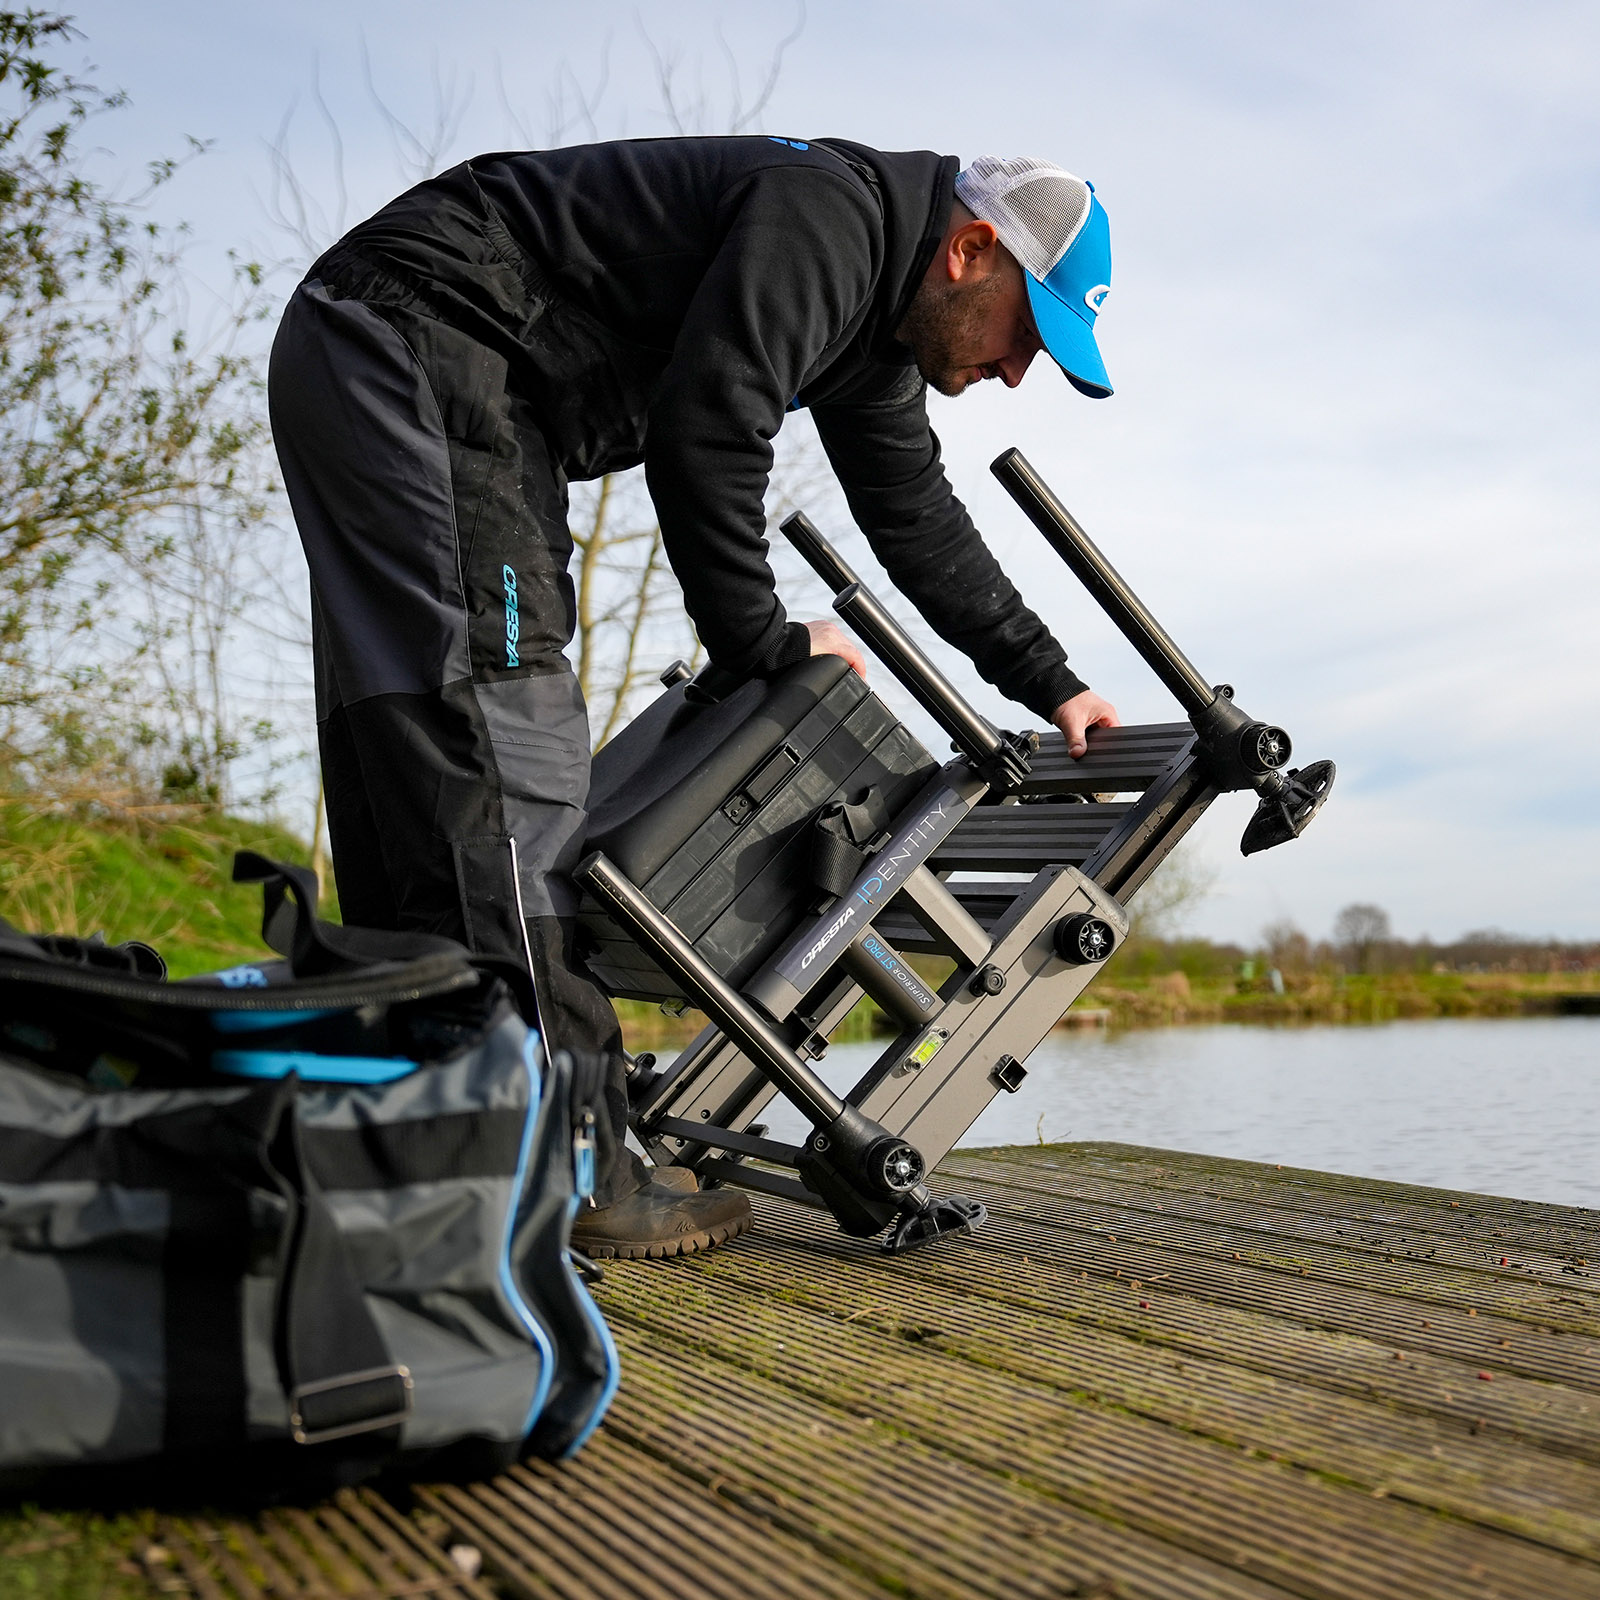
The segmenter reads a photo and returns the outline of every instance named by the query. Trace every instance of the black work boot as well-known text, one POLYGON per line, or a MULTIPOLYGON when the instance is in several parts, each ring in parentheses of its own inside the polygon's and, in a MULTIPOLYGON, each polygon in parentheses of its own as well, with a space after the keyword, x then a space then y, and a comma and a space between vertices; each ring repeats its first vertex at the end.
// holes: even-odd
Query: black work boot
POLYGON ((661 1258, 709 1250, 748 1231, 752 1222, 751 1208, 744 1193, 728 1189, 688 1192, 651 1183, 604 1208, 581 1211, 572 1227, 572 1246, 593 1259, 661 1258))

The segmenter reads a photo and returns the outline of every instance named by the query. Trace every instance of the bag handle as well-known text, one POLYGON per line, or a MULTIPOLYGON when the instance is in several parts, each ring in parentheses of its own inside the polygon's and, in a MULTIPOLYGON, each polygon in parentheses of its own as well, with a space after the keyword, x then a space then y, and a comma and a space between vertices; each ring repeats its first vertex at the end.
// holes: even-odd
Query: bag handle
POLYGON ((354 1272, 346 1243, 303 1152, 295 1106, 296 1080, 291 1074, 266 1159, 292 1209, 281 1252, 274 1346, 282 1386, 289 1403, 291 1436, 296 1444, 315 1445, 368 1434, 377 1435, 368 1447, 383 1453, 398 1444, 399 1430, 411 1411, 413 1384, 408 1368, 393 1361, 354 1272))
POLYGON ((296 979, 352 974, 382 962, 405 962, 446 954, 507 986, 523 1019, 533 1024, 538 1012, 528 965, 513 956, 474 951, 446 936, 416 932, 373 929, 329 922, 316 916, 318 889, 316 877, 308 868, 273 860, 251 851, 236 852, 232 880, 241 883, 260 883, 263 888, 263 942, 287 960, 296 979))
POLYGON ((98 932, 86 937, 57 934, 28 935, 0 917, 0 958, 13 958, 87 968, 161 981, 165 978, 167 969, 164 960, 152 947, 139 941, 129 941, 113 946, 98 932))
POLYGON ((457 942, 438 935, 363 928, 327 922, 316 916, 318 888, 316 877, 308 868, 268 858, 250 850, 235 854, 232 875, 235 883, 260 883, 263 888, 262 938, 267 945, 290 962, 295 977, 304 978, 343 974, 384 961, 402 961, 440 954, 455 954, 465 962, 470 954, 457 942))
POLYGON ((103 1159, 130 1187, 166 1190, 172 1217, 164 1253, 167 1399, 162 1441, 169 1454, 202 1460, 243 1446, 249 1440, 241 1279, 249 1270, 262 1220, 261 1191, 279 1195, 286 1214, 277 1235, 273 1308, 273 1355, 295 1442, 310 1445, 367 1434, 361 1455, 392 1451, 411 1402, 410 1374, 393 1361, 356 1277, 346 1244, 303 1153, 297 1115, 298 1082, 291 1074, 221 1103, 197 1104, 141 1118, 127 1130, 101 1130, 103 1159))

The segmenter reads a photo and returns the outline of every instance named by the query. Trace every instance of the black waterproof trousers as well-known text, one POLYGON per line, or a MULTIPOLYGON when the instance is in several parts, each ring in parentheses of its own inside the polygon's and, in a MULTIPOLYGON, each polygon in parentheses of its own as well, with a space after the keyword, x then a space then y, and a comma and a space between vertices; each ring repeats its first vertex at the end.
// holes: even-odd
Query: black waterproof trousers
POLYGON ((609 1000, 574 963, 576 893, 568 875, 582 854, 589 778, 589 732, 582 692, 562 652, 575 630, 565 479, 535 405, 515 394, 503 355, 435 315, 401 282, 368 271, 357 286, 311 278, 291 298, 273 348, 269 380, 272 425, 284 479, 310 569, 319 739, 334 869, 345 919, 368 926, 445 933, 478 950, 531 959, 548 1045, 609 1055, 608 1126, 600 1130, 597 1203, 609 1204, 643 1183, 644 1167, 625 1147, 626 1105, 620 1033, 609 1000))

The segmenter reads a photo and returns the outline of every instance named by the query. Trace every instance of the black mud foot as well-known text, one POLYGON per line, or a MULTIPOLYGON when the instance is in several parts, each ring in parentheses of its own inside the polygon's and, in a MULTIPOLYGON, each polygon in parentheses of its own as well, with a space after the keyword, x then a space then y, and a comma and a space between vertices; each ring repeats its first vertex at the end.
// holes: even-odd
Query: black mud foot
POLYGON ((933 1198, 921 1209, 900 1214, 883 1243, 884 1252, 904 1253, 949 1235, 975 1232, 987 1219, 987 1206, 964 1195, 951 1195, 933 1198))

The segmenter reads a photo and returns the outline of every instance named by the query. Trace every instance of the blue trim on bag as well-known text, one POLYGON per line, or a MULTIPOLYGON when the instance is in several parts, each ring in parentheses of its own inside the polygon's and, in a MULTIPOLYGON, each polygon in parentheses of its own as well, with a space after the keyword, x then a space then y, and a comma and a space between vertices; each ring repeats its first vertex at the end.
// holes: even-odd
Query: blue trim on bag
POLYGON ((247 964, 211 973, 207 975, 225 988, 244 988, 269 987, 269 981, 266 974, 259 965, 247 964))
POLYGON ((511 1251, 517 1216, 533 1146, 542 1092, 542 1081, 534 1053, 541 1046, 541 1035, 530 1028, 523 1045, 523 1062, 529 1078, 530 1096, 522 1143, 513 1182, 512 1198, 507 1207, 505 1234, 501 1252, 500 1275, 503 1290, 538 1348, 540 1355, 540 1375, 522 1432, 524 1440, 532 1430, 546 1402, 554 1378, 556 1357, 549 1335, 517 1287, 511 1259, 511 1251))
MULTIPOLYGON (((604 1387, 585 1426, 558 1458, 563 1460, 572 1458, 596 1431, 620 1387, 620 1359, 610 1330, 591 1295, 568 1259, 567 1268, 573 1275, 580 1305, 599 1336, 606 1360, 606 1379, 604 1387)), ((580 1196, 574 1195, 569 1203, 569 1228, 580 1207, 580 1196)))
POLYGON ((219 1050, 212 1053, 212 1066, 215 1071, 232 1076, 261 1079, 278 1079, 296 1073, 303 1081, 363 1085, 388 1083, 416 1072, 419 1064, 406 1056, 385 1058, 323 1055, 307 1051, 265 1051, 219 1050))
POLYGON ((218 1012, 213 1015, 212 1024, 215 1031, 221 1033, 246 1033, 262 1031, 314 1021, 335 1014, 335 1009, 324 1009, 245 1012, 218 1012))

